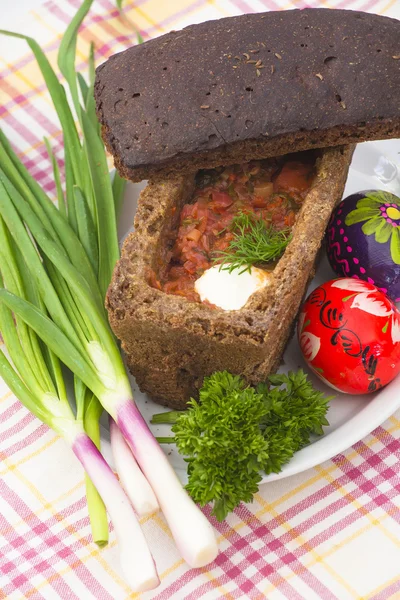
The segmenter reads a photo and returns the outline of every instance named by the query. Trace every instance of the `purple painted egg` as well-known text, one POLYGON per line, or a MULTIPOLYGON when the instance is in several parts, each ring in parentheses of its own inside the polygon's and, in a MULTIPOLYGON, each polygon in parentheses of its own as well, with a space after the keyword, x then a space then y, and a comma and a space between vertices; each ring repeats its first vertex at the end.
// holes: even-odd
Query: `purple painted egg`
POLYGON ((369 190, 351 195, 341 202, 331 217, 326 234, 326 245, 328 258, 332 268, 340 276, 360 278, 376 286, 394 300, 400 303, 400 198, 388 192, 380 190, 369 190))

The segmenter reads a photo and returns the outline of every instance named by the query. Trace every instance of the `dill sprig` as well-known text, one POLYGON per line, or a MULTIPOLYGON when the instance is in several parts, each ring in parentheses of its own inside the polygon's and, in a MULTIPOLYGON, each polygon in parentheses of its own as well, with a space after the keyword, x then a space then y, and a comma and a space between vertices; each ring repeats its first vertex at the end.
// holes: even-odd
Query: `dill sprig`
POLYGON ((228 250, 224 251, 219 251, 214 258, 214 262, 221 262, 221 270, 227 270, 231 273, 235 269, 241 269, 240 274, 251 270, 251 266, 258 264, 265 264, 276 260, 281 257, 292 237, 289 229, 279 231, 270 226, 263 220, 254 215, 241 212, 233 218, 230 228, 234 236, 229 245, 228 250))

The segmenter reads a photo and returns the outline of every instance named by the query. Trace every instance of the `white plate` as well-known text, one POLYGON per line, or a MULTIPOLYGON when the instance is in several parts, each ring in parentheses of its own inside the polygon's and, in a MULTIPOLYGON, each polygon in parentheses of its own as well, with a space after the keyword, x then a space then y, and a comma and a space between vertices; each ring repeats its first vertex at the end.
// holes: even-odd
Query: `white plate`
MULTIPOLYGON (((286 477, 306 470, 331 458, 357 442, 378 426, 400 407, 399 377, 376 394, 364 396, 352 396, 338 393, 331 403, 328 414, 330 426, 325 429, 325 434, 297 453, 279 474, 264 476, 262 483, 286 477)), ((384 189, 400 195, 400 169, 395 165, 399 162, 400 148, 400 139, 382 142, 372 142, 359 144, 354 155, 344 195, 371 188, 384 189)), ((137 204, 138 194, 145 184, 129 184, 120 221, 120 235, 122 240, 130 230, 137 204)), ((284 366, 281 371, 295 370, 301 367, 307 370, 301 356, 296 337, 293 337, 284 354, 284 366)), ((135 399, 148 424, 153 414, 167 410, 154 402, 141 393, 132 378, 135 399)), ((186 482, 186 465, 174 446, 163 446, 181 481, 186 482)), ((334 275, 324 256, 310 288, 312 290, 324 281, 331 279, 334 275)), ((111 461, 108 429, 104 420, 103 439, 103 448, 107 458, 111 461)), ((154 434, 160 436, 170 435, 170 426, 150 426, 154 434)), ((309 372, 315 386, 329 395, 333 392, 309 372)))

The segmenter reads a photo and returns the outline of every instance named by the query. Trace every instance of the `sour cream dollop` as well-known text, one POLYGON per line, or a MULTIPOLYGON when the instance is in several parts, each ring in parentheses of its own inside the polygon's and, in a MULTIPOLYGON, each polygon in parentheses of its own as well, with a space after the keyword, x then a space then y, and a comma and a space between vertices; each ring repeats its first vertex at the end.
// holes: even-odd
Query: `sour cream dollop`
POLYGON ((245 305, 252 294, 268 285, 270 277, 269 273, 261 269, 252 266, 250 271, 243 272, 239 269, 234 269, 231 273, 227 270, 221 270, 219 265, 215 265, 205 271, 201 277, 195 281, 195 289, 202 301, 207 301, 225 310, 239 310, 245 305))

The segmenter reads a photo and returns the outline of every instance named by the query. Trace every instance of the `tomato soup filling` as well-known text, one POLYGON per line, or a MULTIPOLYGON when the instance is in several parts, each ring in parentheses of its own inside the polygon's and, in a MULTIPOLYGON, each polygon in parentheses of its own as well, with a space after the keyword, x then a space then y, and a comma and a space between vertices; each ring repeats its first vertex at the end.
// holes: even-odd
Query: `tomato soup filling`
MULTIPOLYGON (((199 171, 196 176, 195 189, 191 200, 183 205, 180 214, 177 234, 169 254, 170 258, 169 263, 159 279, 152 272, 150 284, 167 293, 183 296, 192 301, 200 302, 200 298, 195 288, 195 282, 206 270, 222 261, 222 256, 235 247, 232 243, 237 234, 233 226, 238 215, 247 214, 254 220, 262 221, 268 231, 289 233, 295 222, 296 216, 314 180, 316 156, 315 152, 304 152, 275 159, 255 160, 244 164, 199 171)), ((261 263, 256 266, 267 269, 273 268, 274 264, 261 263)))

